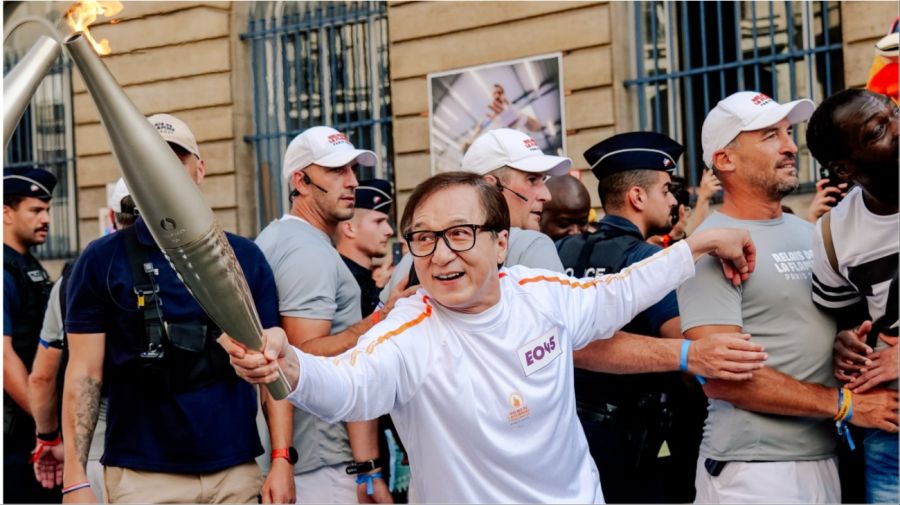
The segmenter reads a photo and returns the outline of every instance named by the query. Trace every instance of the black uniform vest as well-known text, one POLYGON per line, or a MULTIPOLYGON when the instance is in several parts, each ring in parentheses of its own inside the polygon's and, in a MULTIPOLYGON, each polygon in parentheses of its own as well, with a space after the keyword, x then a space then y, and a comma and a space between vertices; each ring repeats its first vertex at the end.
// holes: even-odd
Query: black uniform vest
MULTIPOLYGON (((37 350, 41 328, 52 284, 47 273, 40 264, 30 253, 23 256, 4 244, 4 271, 10 273, 15 283, 15 290, 20 302, 19 310, 9 315, 12 322, 12 347, 25 366, 26 370, 30 373, 37 350)), ((9 445, 33 444, 34 426, 32 419, 11 397, 4 392, 4 430, 5 440, 9 451, 14 450, 9 445)))
MULTIPOLYGON (((567 274, 577 277, 594 277, 618 272, 629 265, 628 254, 631 249, 645 241, 637 230, 627 230, 616 227, 604 227, 596 232, 567 237, 557 242, 557 249, 567 274)), ((648 395, 652 397, 652 403, 659 401, 659 394, 665 391, 667 382, 674 379, 670 374, 650 373, 634 375, 623 375, 592 372, 575 368, 575 388, 577 401, 584 406, 612 404, 622 408, 635 407, 637 403, 646 402, 648 395)), ((623 327, 624 331, 651 336, 650 324, 643 313, 623 327)))
POLYGON ((23 255, 24 261, 17 261, 13 258, 17 253, 4 244, 4 271, 11 274, 15 282, 17 295, 20 301, 19 311, 10 315, 13 323, 12 336, 12 344, 14 349, 26 368, 30 372, 36 352, 41 328, 52 284, 47 273, 37 260, 30 254, 23 255))

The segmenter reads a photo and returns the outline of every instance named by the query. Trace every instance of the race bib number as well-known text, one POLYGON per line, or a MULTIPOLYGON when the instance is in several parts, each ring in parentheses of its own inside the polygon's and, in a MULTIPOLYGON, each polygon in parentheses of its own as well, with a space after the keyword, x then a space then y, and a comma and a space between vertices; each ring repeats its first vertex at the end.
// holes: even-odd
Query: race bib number
POLYGON ((527 343, 517 350, 518 357, 523 368, 525 375, 528 376, 542 369, 548 365, 562 354, 562 350, 559 339, 559 333, 558 328, 553 328, 548 332, 541 336, 527 343))

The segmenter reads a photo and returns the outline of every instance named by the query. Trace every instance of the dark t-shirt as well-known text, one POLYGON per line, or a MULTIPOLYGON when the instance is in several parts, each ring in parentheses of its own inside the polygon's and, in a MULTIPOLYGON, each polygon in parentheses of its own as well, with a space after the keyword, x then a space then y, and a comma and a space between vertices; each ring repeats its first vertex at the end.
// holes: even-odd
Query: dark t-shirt
POLYGON ((360 288, 361 292, 361 314, 362 318, 367 317, 374 312, 380 302, 379 297, 380 291, 372 277, 372 271, 346 257, 341 255, 342 260, 344 261, 360 288))
MULTIPOLYGON (((109 397, 105 452, 101 460, 102 464, 143 470, 177 473, 205 473, 217 471, 249 461, 263 452, 256 426, 257 399, 254 387, 234 376, 183 392, 172 392, 155 386, 154 382, 135 378, 141 339, 144 335, 143 314, 137 307, 133 277, 126 251, 124 233, 117 233, 96 240, 87 247, 74 267, 67 288, 67 311, 65 325, 67 333, 105 333, 104 377, 109 397)), ((146 250, 147 258, 159 271, 156 281, 160 289, 161 309, 166 323, 211 323, 200 306, 192 297, 154 242, 144 222, 139 219, 134 226, 139 244, 146 250)), ((263 326, 268 328, 279 324, 277 291, 272 271, 258 247, 246 238, 226 234, 245 275, 263 326)))

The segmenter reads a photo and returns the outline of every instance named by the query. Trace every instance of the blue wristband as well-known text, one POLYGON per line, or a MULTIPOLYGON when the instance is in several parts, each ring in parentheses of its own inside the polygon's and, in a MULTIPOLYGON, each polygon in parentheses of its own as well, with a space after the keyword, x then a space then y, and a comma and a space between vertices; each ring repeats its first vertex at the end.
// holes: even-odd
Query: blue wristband
MULTIPOLYGON (((693 342, 692 340, 685 339, 682 343, 679 368, 683 372, 688 372, 688 353, 691 346, 693 342)), ((695 378, 701 385, 705 385, 706 381, 704 377, 697 375, 696 374, 695 378)))
POLYGON ((357 476, 356 481, 357 485, 365 483, 366 485, 366 491, 369 496, 374 495, 374 490, 373 479, 378 478, 382 478, 382 472, 376 472, 369 474, 361 474, 357 476))
POLYGON ((689 349, 692 344, 692 340, 685 339, 682 343, 680 357, 680 363, 679 367, 681 372, 688 372, 688 355, 689 349))

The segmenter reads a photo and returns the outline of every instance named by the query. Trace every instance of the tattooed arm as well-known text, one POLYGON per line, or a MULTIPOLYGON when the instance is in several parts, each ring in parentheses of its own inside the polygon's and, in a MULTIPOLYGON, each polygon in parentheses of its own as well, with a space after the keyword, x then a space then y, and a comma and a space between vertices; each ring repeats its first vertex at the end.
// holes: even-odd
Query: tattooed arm
MULTIPOLYGON (((105 347, 105 334, 70 334, 68 336, 69 359, 65 377, 63 407, 63 434, 66 464, 64 468, 63 487, 72 486, 87 481, 86 468, 92 437, 99 416, 100 394, 105 347)), ((74 503, 95 502, 97 490, 85 488, 63 496, 66 503, 74 503)))

